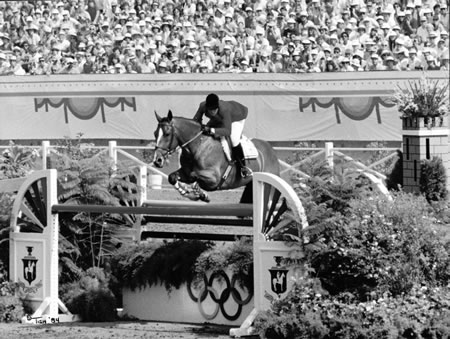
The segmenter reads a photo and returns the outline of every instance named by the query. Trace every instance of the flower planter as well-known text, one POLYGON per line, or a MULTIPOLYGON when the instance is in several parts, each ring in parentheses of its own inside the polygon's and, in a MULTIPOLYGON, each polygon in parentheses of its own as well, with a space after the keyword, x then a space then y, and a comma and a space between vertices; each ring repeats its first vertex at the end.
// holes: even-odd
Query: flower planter
POLYGON ((429 129, 436 128, 448 128, 448 117, 402 117, 402 130, 416 130, 425 128, 429 129))
POLYGON ((178 289, 168 291, 161 285, 132 290, 127 288, 123 290, 123 313, 128 316, 134 317, 140 320, 189 323, 209 323, 221 325, 240 325, 250 313, 254 306, 253 299, 253 294, 240 287, 235 277, 231 277, 230 271, 226 273, 222 271, 214 274, 208 273, 203 283, 197 288, 193 284, 183 285, 178 289))

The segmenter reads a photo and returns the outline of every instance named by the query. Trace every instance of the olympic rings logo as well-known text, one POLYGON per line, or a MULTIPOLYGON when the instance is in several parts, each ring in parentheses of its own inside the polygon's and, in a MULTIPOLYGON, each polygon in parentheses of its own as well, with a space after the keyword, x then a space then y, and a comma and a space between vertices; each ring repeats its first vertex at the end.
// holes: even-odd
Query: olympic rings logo
POLYGON ((249 303, 253 297, 253 291, 249 289, 247 297, 244 300, 239 290, 235 287, 237 280, 237 276, 233 275, 231 279, 228 276, 224 271, 218 271, 211 274, 209 280, 204 273, 202 278, 203 280, 201 289, 198 292, 197 297, 192 290, 192 281, 187 282, 187 290, 190 297, 198 306, 200 314, 207 320, 212 320, 217 316, 220 310, 225 319, 232 321, 237 320, 241 314, 243 306, 249 303), (202 304, 209 296, 215 304, 214 310, 209 314, 206 313, 202 304), (237 311, 233 314, 229 314, 225 308, 225 304, 230 300, 230 296, 237 305, 237 311), (221 292, 216 290, 215 286, 224 284, 224 288, 221 292), (218 284, 214 284, 215 280, 217 280, 218 284))

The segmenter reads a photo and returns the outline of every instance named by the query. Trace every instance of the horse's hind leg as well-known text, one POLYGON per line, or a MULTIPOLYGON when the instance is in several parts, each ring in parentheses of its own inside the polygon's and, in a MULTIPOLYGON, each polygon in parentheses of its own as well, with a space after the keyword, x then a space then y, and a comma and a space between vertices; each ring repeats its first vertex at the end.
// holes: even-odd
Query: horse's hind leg
POLYGON ((198 197, 199 200, 206 202, 210 202, 210 199, 208 195, 205 191, 200 188, 198 182, 195 182, 192 186, 194 192, 198 197))
POLYGON ((251 180, 245 187, 240 200, 240 203, 252 204, 253 202, 253 186, 251 180))

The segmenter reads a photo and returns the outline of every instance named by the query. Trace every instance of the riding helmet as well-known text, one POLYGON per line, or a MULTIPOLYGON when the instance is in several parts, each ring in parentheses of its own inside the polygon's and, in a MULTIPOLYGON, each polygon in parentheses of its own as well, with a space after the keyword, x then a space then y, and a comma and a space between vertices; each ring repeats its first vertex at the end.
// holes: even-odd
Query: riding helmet
POLYGON ((212 93, 208 95, 206 99, 206 106, 205 104, 206 109, 215 109, 219 107, 219 98, 216 94, 212 93))

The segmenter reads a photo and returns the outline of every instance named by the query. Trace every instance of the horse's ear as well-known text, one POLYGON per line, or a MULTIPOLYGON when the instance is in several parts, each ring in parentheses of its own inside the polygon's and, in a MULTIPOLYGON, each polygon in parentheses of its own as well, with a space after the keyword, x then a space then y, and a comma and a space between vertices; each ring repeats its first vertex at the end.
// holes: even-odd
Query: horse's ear
POLYGON ((156 111, 156 109, 154 112, 157 120, 158 122, 159 123, 160 123, 162 119, 158 114, 156 111))
POLYGON ((170 109, 168 112, 168 120, 171 121, 173 117, 172 111, 170 109))

